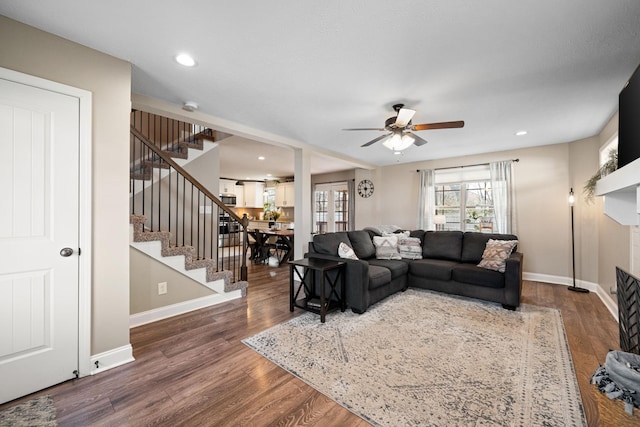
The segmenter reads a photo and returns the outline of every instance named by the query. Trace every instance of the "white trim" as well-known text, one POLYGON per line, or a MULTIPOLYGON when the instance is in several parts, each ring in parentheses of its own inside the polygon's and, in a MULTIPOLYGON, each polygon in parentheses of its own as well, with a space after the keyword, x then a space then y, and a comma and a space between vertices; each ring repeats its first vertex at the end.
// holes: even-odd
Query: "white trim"
POLYGON ((128 344, 128 345, 117 348, 91 356, 90 363, 93 368, 89 373, 91 376, 102 372, 134 361, 132 345, 128 344))
POLYGON ((174 304, 131 315, 129 323, 131 329, 142 325, 178 315, 215 305, 235 299, 241 298, 241 289, 223 294, 215 294, 174 304))
MULTIPOLYGON (((616 321, 618 321, 618 307, 610 296, 602 287, 595 283, 576 279, 576 286, 587 289, 592 292, 596 293, 605 306, 613 316, 616 321)), ((537 273, 523 272, 523 280, 542 282, 568 286, 572 286, 573 282, 572 277, 557 276, 537 273)))
POLYGON ((92 270, 92 226, 92 160, 92 93, 88 91, 37 77, 0 67, 0 77, 12 81, 78 98, 79 103, 79 245, 81 252, 79 259, 78 329, 78 367, 80 376, 90 375, 91 371, 91 334, 92 318, 91 314, 92 270))

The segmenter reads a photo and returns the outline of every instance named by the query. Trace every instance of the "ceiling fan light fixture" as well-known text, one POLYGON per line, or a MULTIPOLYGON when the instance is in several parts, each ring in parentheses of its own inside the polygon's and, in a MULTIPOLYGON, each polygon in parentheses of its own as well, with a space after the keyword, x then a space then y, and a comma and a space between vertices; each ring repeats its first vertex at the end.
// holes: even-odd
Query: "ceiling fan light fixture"
POLYGON ((406 149, 414 143, 414 139, 410 135, 402 134, 402 132, 395 132, 392 136, 383 142, 383 145, 389 149, 395 152, 399 152, 406 149))

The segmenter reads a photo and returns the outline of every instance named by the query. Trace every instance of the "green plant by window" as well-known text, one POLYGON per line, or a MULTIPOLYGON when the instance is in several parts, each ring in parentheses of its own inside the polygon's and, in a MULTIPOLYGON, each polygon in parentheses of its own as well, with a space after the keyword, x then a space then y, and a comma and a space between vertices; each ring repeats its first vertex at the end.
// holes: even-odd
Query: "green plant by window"
POLYGON ((583 189, 583 193, 585 197, 585 200, 589 203, 593 202, 597 182, 603 177, 617 170, 618 164, 618 154, 617 150, 611 150, 609 153, 609 157, 608 159, 589 180, 587 180, 583 189))

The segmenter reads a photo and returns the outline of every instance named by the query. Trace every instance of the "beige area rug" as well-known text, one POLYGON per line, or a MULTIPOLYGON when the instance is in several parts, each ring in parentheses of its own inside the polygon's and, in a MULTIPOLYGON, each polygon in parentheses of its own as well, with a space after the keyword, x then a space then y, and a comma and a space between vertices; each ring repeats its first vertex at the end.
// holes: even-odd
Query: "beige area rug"
POLYGON ((500 305, 424 291, 411 289, 386 299, 363 314, 333 312, 322 325, 317 315, 308 313, 246 339, 244 343, 373 425, 386 426, 484 426, 491 425, 514 426, 586 426, 584 413, 560 312, 554 309, 524 305, 516 311, 505 310, 500 305))
POLYGON ((57 426, 56 417, 56 409, 51 396, 45 395, 10 408, 0 412, 0 427, 52 427, 57 426))

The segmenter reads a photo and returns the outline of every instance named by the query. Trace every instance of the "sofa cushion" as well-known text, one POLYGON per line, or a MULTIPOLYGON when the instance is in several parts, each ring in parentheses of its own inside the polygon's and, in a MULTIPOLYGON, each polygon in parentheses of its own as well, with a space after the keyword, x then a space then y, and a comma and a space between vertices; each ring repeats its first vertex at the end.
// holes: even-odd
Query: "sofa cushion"
POLYGON ((481 260, 477 267, 493 270, 504 273, 506 268, 506 260, 511 254, 518 242, 517 240, 498 240, 490 239, 487 244, 481 260))
POLYGON ((386 268, 390 270, 392 280, 396 278, 407 274, 409 267, 407 263, 403 261, 399 260, 373 259, 369 259, 368 262, 370 266, 374 265, 386 268))
POLYGON ((472 264, 464 264, 459 264, 453 268, 452 279, 458 282, 474 285, 493 288, 504 288, 504 274, 495 271, 482 268, 472 264))
POLYGON ((385 285, 388 285, 391 281, 391 271, 387 268, 370 264, 368 269, 369 283, 369 289, 375 289, 385 285))
POLYGON ((455 261, 459 262, 461 257, 463 233, 460 231, 428 231, 424 234, 423 245, 423 258, 447 260, 455 261))
POLYGON ((463 245, 461 261, 465 263, 469 263, 478 264, 481 260, 487 243, 489 239, 500 240, 518 240, 517 236, 510 234, 483 233, 475 232, 465 232, 463 239, 463 245))
POLYGON ((398 242, 398 237, 395 235, 389 235, 385 236, 373 236, 373 243, 376 249, 376 259, 401 259, 397 246, 398 242))
POLYGON ((338 248, 341 242, 345 243, 351 247, 351 243, 346 232, 336 232, 334 233, 318 234, 313 237, 313 246, 316 252, 323 254, 332 255, 337 256, 338 252, 338 248))
POLYGON ((342 241, 339 245, 338 250, 338 254, 340 258, 347 259, 358 259, 358 258, 354 252, 354 251, 350 246, 343 242, 342 241))
POLYGON ((452 270, 459 263, 453 261, 430 259, 423 259, 421 260, 417 260, 410 262, 409 269, 411 275, 427 279, 433 279, 447 281, 452 279, 452 270))
POLYGON ((416 237, 411 237, 401 236, 398 241, 398 251, 400 254, 401 258, 408 259, 422 259, 422 246, 420 238, 416 237))
POLYGON ((347 232, 348 237, 351 242, 353 250, 359 259, 366 259, 373 258, 376 252, 375 247, 372 241, 372 238, 369 233, 363 230, 359 230, 357 231, 351 231, 347 232))

